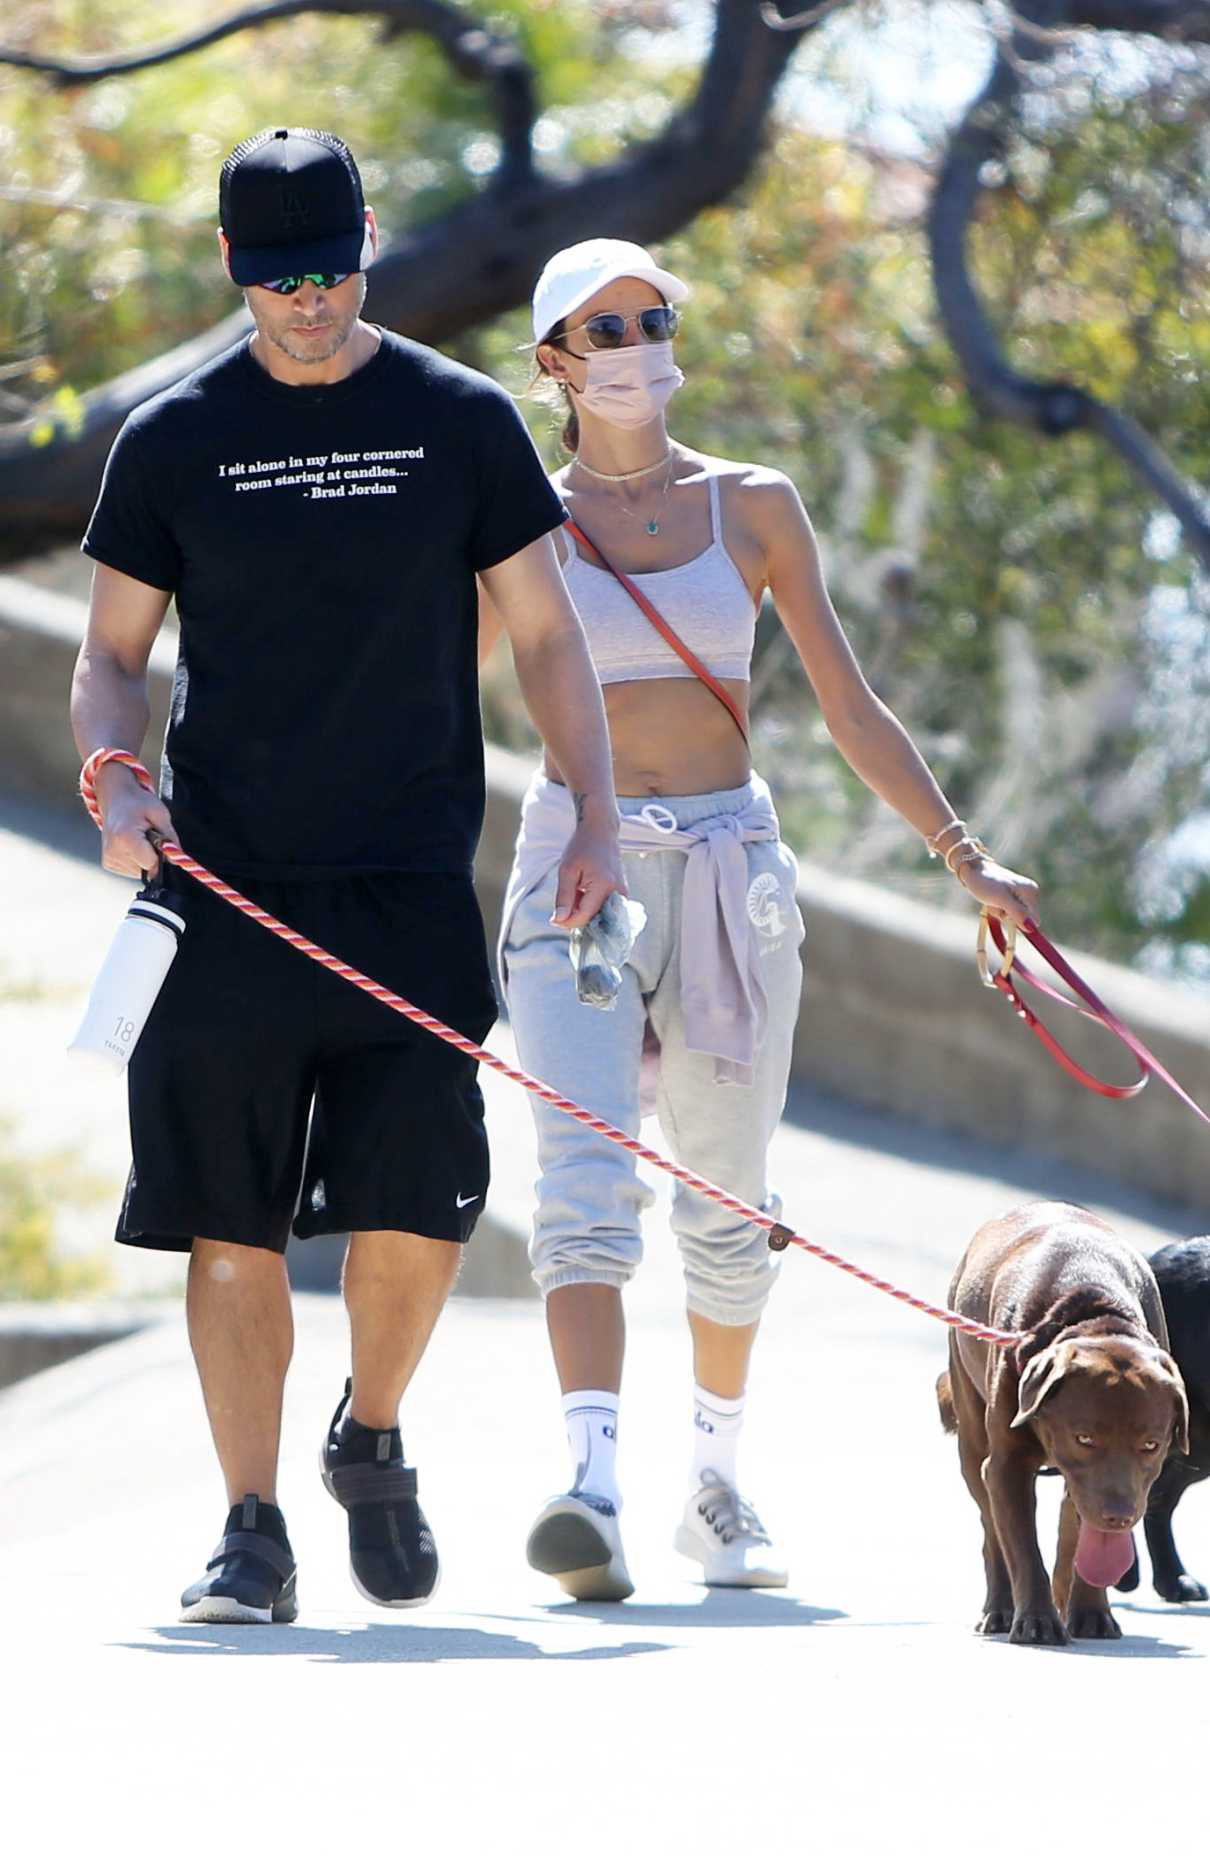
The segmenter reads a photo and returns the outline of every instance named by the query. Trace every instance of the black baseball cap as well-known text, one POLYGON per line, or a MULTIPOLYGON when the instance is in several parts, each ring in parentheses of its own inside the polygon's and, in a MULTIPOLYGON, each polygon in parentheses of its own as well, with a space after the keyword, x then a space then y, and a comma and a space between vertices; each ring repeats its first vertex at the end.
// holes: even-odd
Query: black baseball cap
POLYGON ((343 141, 328 132, 309 128, 268 129, 239 143, 224 162, 220 179, 219 218, 230 247, 229 259, 232 278, 239 285, 254 285, 282 276, 316 272, 354 272, 366 269, 371 258, 361 180, 351 152, 343 141))

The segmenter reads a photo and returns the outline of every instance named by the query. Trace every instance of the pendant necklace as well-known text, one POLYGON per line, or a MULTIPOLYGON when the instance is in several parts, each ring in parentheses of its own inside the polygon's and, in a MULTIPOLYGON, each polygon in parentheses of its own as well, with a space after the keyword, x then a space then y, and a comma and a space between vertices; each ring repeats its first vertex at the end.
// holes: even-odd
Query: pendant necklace
POLYGON ((654 537, 660 533, 659 515, 669 490, 675 464, 675 455, 670 447, 664 458, 659 459, 653 464, 634 471, 622 473, 606 473, 595 470, 577 456, 574 461, 576 466, 589 476, 608 484, 627 482, 646 476, 662 466, 666 466, 665 478, 655 512, 645 521, 619 497, 619 507, 627 518, 641 522, 647 533, 654 537))
POLYGON ((662 512, 664 500, 667 496, 672 478, 674 460, 670 452, 667 472, 655 511, 645 522, 638 514, 626 507, 625 503, 620 501, 621 510, 631 519, 641 522, 647 533, 653 537, 659 534, 660 530, 659 516, 662 512))

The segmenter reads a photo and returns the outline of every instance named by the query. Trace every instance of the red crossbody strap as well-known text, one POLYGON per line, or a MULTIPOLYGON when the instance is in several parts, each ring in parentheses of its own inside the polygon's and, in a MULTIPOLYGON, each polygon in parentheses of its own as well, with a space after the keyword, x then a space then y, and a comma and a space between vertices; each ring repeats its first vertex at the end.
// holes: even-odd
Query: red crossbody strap
MULTIPOLYGON (((1140 1071, 1140 1079, 1133 1084, 1121 1086, 1104 1083, 1082 1068, 1026 1005, 1011 978, 1001 973, 994 982, 1063 1068, 1085 1086, 1105 1096, 1120 1099, 1132 1097, 1144 1087, 1149 1075, 1155 1075, 1204 1121, 1210 1124, 1210 1116, 1194 1101, 1159 1060, 1082 979, 1039 928, 1027 928, 1022 931, 1051 967, 1077 993, 1077 1000, 1067 999, 1041 978, 1035 975, 1017 958, 1012 968, 1028 984, 1055 1002, 1105 1026, 1128 1047, 1140 1071)), ((990 933, 1002 953, 1006 948, 1006 940, 999 919, 990 918, 990 933)))
POLYGON ((733 697, 680 638, 630 576, 615 567, 570 516, 564 524, 564 530, 592 551, 619 582, 670 646, 729 712, 745 742, 749 744, 749 731, 741 710, 733 697))

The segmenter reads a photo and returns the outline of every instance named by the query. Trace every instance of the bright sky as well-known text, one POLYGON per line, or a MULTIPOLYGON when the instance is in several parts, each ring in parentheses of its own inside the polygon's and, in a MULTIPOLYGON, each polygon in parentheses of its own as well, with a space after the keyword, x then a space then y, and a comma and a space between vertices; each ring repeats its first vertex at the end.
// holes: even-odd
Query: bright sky
MULTIPOLYGON (((849 134, 873 140, 894 154, 925 155, 953 123, 983 83, 990 65, 991 47, 986 11, 971 0, 894 0, 855 0, 807 36, 779 93, 779 108, 793 111, 805 125, 827 134, 849 134)), ((707 42, 714 12, 709 0, 682 0, 684 27, 673 52, 675 58, 699 58, 707 42)))
POLYGON ((900 5, 890 17, 889 9, 855 6, 820 26, 795 59, 782 94, 782 106, 792 108, 804 122, 829 133, 864 135, 896 154, 921 155, 955 122, 985 80, 993 51, 983 10, 962 0, 940 0, 932 6, 900 5))

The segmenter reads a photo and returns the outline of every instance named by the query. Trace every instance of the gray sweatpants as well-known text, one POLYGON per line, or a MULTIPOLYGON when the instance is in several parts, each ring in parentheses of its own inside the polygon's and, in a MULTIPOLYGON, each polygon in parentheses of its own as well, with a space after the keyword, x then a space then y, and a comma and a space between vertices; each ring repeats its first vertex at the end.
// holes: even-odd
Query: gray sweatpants
MULTIPOLYGON (((667 849, 627 852, 624 861, 630 896, 644 905, 648 920, 626 967, 621 997, 611 1013, 578 1002, 565 931, 551 926, 557 872, 520 900, 506 936, 507 1001, 521 1063, 527 1070, 631 1135, 640 1133, 640 1060, 647 1020, 660 1045, 657 1117, 676 1160, 778 1218, 782 1203, 766 1179, 767 1148, 783 1110, 802 979, 800 948, 805 932, 796 901, 797 862, 781 842, 747 843, 750 931, 757 937, 768 1006, 767 1028, 756 1053, 751 1086, 716 1081, 714 1056, 686 1048, 681 1008, 679 947, 685 853, 667 849)), ((640 1215, 654 1197, 639 1180, 633 1155, 532 1096, 541 1165, 530 1253, 534 1276, 543 1293, 575 1282, 624 1286, 641 1260, 640 1215)), ((670 1218, 682 1253, 689 1309, 723 1325, 744 1325, 759 1318, 778 1267, 763 1231, 677 1181, 670 1218)), ((751 798, 748 788, 658 801, 683 829, 713 815, 742 811, 751 798)), ((639 812, 650 800, 622 797, 621 811, 639 812)))

